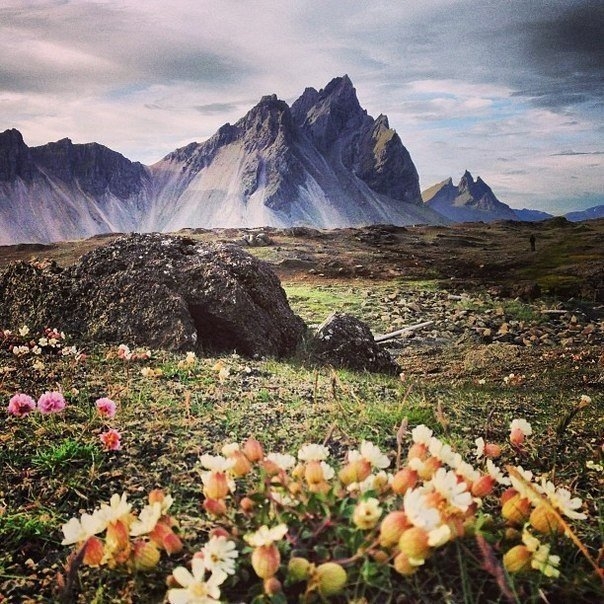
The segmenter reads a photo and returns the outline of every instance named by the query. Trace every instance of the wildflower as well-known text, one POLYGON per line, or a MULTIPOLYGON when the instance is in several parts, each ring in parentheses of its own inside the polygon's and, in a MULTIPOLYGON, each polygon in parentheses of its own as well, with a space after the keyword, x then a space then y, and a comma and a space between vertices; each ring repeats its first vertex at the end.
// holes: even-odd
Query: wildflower
POLYGON ((13 354, 16 356, 23 356, 29 353, 30 350, 28 346, 14 346, 12 349, 13 354))
POLYGON ((477 459, 478 459, 483 456, 485 448, 485 443, 484 438, 480 437, 475 439, 476 449, 475 455, 477 459))
POLYGON ((271 453, 266 456, 267 460, 273 463, 281 470, 286 471, 294 467, 296 463, 296 459, 291 455, 287 454, 275 453, 271 453))
POLYGON ((400 551, 406 554, 411 562, 416 561, 425 560, 428 556, 430 552, 430 547, 428 541, 428 534, 426 530, 422 528, 413 526, 407 529, 403 532, 399 540, 398 545, 400 551))
POLYGON ((367 498, 367 499, 360 501, 355 508, 353 514, 353 523, 359 528, 363 530, 367 530, 375 527, 378 522, 382 512, 378 499, 374 498, 367 498))
POLYGON ((530 566, 532 555, 529 549, 524 545, 516 545, 505 553, 503 557, 503 563, 506 570, 510 573, 520 572, 528 569, 530 566))
POLYGON ((304 461, 308 462, 313 461, 322 461, 326 459, 329 455, 329 450, 325 446, 317 444, 305 444, 299 449, 298 454, 298 458, 300 461, 304 461))
POLYGON ((531 566, 532 568, 541 572, 546 576, 556 578, 559 576, 560 572, 558 568, 560 561, 560 557, 556 555, 550 555, 550 546, 546 544, 542 544, 533 555, 531 562, 531 566))
POLYGON ((502 471, 493 463, 491 459, 487 459, 486 465, 488 474, 498 483, 504 485, 510 485, 511 481, 509 477, 504 476, 502 471))
POLYGON ((127 501, 127 494, 125 491, 121 496, 116 493, 111 496, 109 504, 102 504, 99 512, 98 512, 107 524, 118 521, 127 520, 129 521, 131 506, 127 501))
POLYGON ((133 556, 134 566, 136 570, 146 571, 151 570, 156 567, 160 559, 160 552, 155 543, 143 540, 137 540, 133 545, 133 556))
POLYGON ((212 573, 219 571, 231 575, 235 574, 235 560, 238 556, 235 543, 224 536, 213 536, 196 556, 203 560, 205 568, 212 573))
POLYGON ((428 484, 447 501, 449 505, 463 512, 467 511, 468 507, 472 504, 472 495, 467 490, 467 484, 464 482, 459 482, 454 471, 447 471, 443 468, 439 468, 435 473, 431 480, 428 484))
POLYGON ((203 491, 205 496, 210 499, 217 500, 224 499, 232 489, 225 473, 221 471, 211 471, 202 474, 201 478, 204 486, 203 491))
POLYGON ((428 449, 431 455, 440 461, 450 466, 455 463, 455 455, 449 445, 445 443, 434 437, 429 440, 428 449))
POLYGON ((154 530, 158 522, 162 515, 162 508, 161 503, 155 502, 144 507, 139 514, 137 519, 133 521, 130 530, 130 535, 135 536, 139 536, 150 533, 154 530))
POLYGON ((130 349, 127 345, 121 343, 118 347, 117 354, 118 358, 120 358, 124 360, 130 360, 132 357, 132 353, 130 349))
POLYGON ((191 564, 191 572, 184 567, 180 566, 174 569, 173 574, 174 578, 183 588, 173 588, 168 591, 168 601, 172 604, 204 604, 214 602, 220 601, 220 591, 219 586, 224 582, 227 577, 226 573, 220 571, 212 573, 206 582, 205 577, 206 569, 204 565, 204 561, 198 558, 193 558, 191 564))
POLYGON ((235 460, 226 458, 222 456, 218 456, 207 454, 203 454, 200 459, 202 466, 209 470, 219 472, 226 472, 232 468, 235 464, 235 460))
POLYGON ((569 518, 577 520, 582 520, 587 518, 586 514, 575 511, 582 506, 582 502, 580 498, 571 498, 571 492, 563 487, 556 488, 552 482, 542 479, 541 487, 543 492, 548 498, 553 507, 569 518))
POLYGON ((435 528, 442 522, 438 510, 428 505, 426 495, 418 489, 410 489, 405 494, 403 500, 403 508, 410 522, 415 526, 423 528, 429 531, 435 528))
POLYGON ((57 413, 62 411, 66 405, 66 401, 61 393, 56 391, 48 392, 43 393, 40 397, 37 404, 40 411, 44 414, 57 413))
POLYGON ((64 537, 61 545, 70 545, 78 543, 82 543, 91 537, 105 530, 107 524, 103 516, 98 511, 93 514, 84 513, 79 520, 76 518, 72 518, 66 523, 62 525, 62 530, 64 537))
POLYGON ((397 472, 394 476, 392 482, 392 490, 398 494, 405 494, 406 491, 415 487, 419 479, 418 473, 407 466, 397 472))
POLYGON ((95 404, 99 414, 103 417, 108 418, 113 418, 116 413, 116 406, 115 402, 108 398, 99 398, 95 404))
POLYGON ((380 451, 379 447, 368 441, 362 441, 359 451, 355 450, 348 451, 348 462, 353 462, 360 458, 367 460, 373 468, 384 469, 390 466, 390 459, 380 451))
POLYGON ((251 557, 251 564, 257 576, 263 579, 270 579, 278 571, 281 559, 280 553, 275 544, 257 546, 253 551, 251 557))
POLYGON ((20 336, 25 337, 30 333, 30 330, 28 326, 26 325, 21 326, 18 331, 20 336))
POLYGON ((25 416, 36 409, 36 403, 31 397, 23 393, 17 393, 9 399, 8 409, 8 413, 17 417, 21 417, 25 416))
POLYGON ((530 436, 532 433, 532 427, 526 420, 522 419, 513 419, 510 425, 510 441, 513 445, 518 446, 522 445, 524 441, 526 436, 530 436))
POLYGON ((253 547, 259 547, 265 545, 269 545, 283 538, 287 533, 288 527, 282 523, 270 529, 265 525, 261 526, 258 530, 253 533, 249 533, 244 536, 244 540, 253 547))
POLYGON ((105 450, 110 450, 115 451, 121 449, 121 434, 117 430, 113 429, 109 429, 109 430, 101 434, 100 438, 104 446, 105 450))
POLYGON ((412 431, 412 438, 414 443, 419 444, 423 444, 426 446, 428 446, 432 437, 433 433, 431 429, 422 424, 415 427, 412 431))

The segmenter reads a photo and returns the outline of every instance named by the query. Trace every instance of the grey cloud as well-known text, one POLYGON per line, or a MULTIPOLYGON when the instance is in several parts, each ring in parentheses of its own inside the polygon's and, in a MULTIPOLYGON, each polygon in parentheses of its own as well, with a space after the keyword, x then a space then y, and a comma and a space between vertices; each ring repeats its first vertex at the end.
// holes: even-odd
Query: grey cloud
POLYGON ((233 111, 239 107, 239 103, 212 103, 210 104, 200 105, 193 107, 198 111, 203 114, 209 115, 232 111, 233 111))
POLYGON ((591 156, 600 155, 604 155, 604 151, 599 151, 579 152, 571 150, 566 150, 568 151, 563 151, 558 153, 550 154, 553 156, 582 156, 586 155, 591 156))

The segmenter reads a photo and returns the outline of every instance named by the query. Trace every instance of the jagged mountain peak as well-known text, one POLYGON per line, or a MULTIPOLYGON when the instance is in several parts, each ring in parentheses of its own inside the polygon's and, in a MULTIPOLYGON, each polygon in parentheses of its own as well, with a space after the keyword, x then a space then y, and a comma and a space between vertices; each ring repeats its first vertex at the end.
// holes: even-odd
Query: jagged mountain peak
POLYGON ((427 205, 455 222, 483 221, 488 222, 501 219, 514 220, 518 218, 513 210, 506 204, 499 201, 488 184, 480 176, 475 180, 470 172, 466 169, 457 186, 453 185, 452 179, 450 178, 429 188, 422 193, 422 198, 427 205))

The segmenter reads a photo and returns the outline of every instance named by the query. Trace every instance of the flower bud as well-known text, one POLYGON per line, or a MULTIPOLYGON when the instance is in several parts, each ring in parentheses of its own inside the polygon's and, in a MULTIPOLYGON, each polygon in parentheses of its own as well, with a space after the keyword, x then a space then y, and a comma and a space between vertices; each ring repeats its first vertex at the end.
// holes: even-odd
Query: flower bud
POLYGON ((557 515, 547 506, 541 503, 534 508, 529 519, 531 525, 538 531, 543 534, 561 533, 565 532, 557 515))
POLYGON ((228 538, 231 536, 229 532, 225 529, 221 527, 218 527, 211 529, 209 533, 209 537, 210 539, 219 537, 223 537, 228 538))
POLYGON ((244 476, 250 472, 252 468, 251 464, 245 454, 238 450, 232 453, 229 458, 235 460, 235 464, 231 467, 230 472, 236 477, 240 477, 244 476))
POLYGON ((134 549, 133 556, 135 569, 143 571, 152 570, 158 563, 160 559, 160 553, 156 545, 152 542, 141 540, 137 540, 134 544, 134 549))
POLYGON ((513 446, 519 447, 522 445, 525 439, 525 435, 520 428, 516 428, 511 431, 509 439, 513 446))
POLYGON ((272 577, 265 579, 263 583, 264 591, 267 595, 271 596, 280 593, 282 589, 282 585, 280 581, 273 576, 272 577))
POLYGON ((316 484, 320 483, 324 481, 324 474, 322 466, 320 461, 315 460, 307 463, 305 468, 304 475, 306 481, 308 485, 316 484))
POLYGON ((477 480, 472 484, 471 490, 471 494, 475 497, 483 498, 491 493, 496 483, 495 479, 489 475, 483 475, 477 480))
POLYGON ((251 498, 247 497, 243 497, 241 500, 239 505, 241 510, 245 513, 250 513, 254 509, 255 505, 254 501, 251 498))
POLYGON ((381 523, 380 528, 379 542, 382 547, 390 547, 396 544, 405 530, 411 526, 406 514, 402 511, 392 511, 384 517, 381 523))
POLYGON ((410 460, 414 458, 418 458, 422 460, 426 459, 428 455, 428 450, 425 444, 421 443, 415 443, 409 448, 408 452, 407 459, 410 460))
POLYGON ((177 553, 181 551, 183 547, 182 541, 180 539, 173 531, 171 527, 163 522, 158 522, 153 530, 149 535, 150 539, 159 547, 164 549, 169 554, 177 553))
POLYGON ((494 459, 498 458, 501 454, 501 449, 500 445, 493 443, 486 443, 484 447, 484 455, 489 458, 494 459))
POLYGON ((392 482, 392 490, 396 493, 402 495, 408 490, 414 488, 418 480, 418 476, 417 472, 407 467, 405 467, 397 472, 394 476, 392 482))
POLYGON ((317 567, 314 575, 318 588, 319 594, 324 597, 328 597, 336 595, 342 591, 347 581, 347 575, 345 569, 339 564, 332 562, 328 562, 322 564, 317 567))
POLYGON ((311 563, 307 559, 300 557, 293 557, 289 560, 288 567, 288 577, 291 581, 296 582, 306 580, 310 577, 311 563))
POLYGON ((226 504, 224 499, 216 499, 206 498, 203 503, 204 509, 210 514, 214 516, 222 516, 226 514, 227 510, 226 504))
POLYGON ((423 528, 417 527, 411 527, 404 531, 401 536, 398 543, 399 549, 409 557, 408 558, 422 560, 426 558, 430 552, 430 547, 428 543, 428 534, 423 528))
POLYGON ((410 563, 408 556, 405 553, 401 552, 394 557, 393 563, 395 570, 400 574, 404 576, 409 576, 413 574, 417 571, 419 567, 410 563))
POLYGON ((109 523, 106 534, 106 544, 108 549, 112 551, 117 551, 125 549, 130 545, 129 538, 129 532, 125 523, 118 519, 117 521, 109 523))
POLYGON ((502 517, 511 523, 519 525, 522 524, 528 520, 531 512, 531 506, 530 502, 527 498, 523 498, 519 493, 505 502, 502 507, 502 517))
POLYGON ((92 537, 88 538, 84 545, 85 551, 83 560, 83 564, 90 566, 98 566, 100 565, 104 555, 104 546, 102 541, 97 537, 92 537))
POLYGON ((518 491, 512 487, 508 487, 501 495, 500 497, 500 501, 502 506, 510 499, 514 497, 514 496, 518 494, 518 491))
POLYGON ((371 474, 371 465, 367 460, 360 458, 348 464, 341 469, 338 475, 341 482, 346 486, 355 482, 361 482, 371 474))
POLYGON ((531 553, 525 545, 517 545, 506 552, 503 557, 503 563, 506 570, 510 573, 516 573, 530 568, 531 553))
POLYGON ((254 438, 250 437, 244 444, 242 450, 245 455, 249 461, 253 463, 262 460, 264 457, 264 453, 263 448, 260 442, 254 438))
POLYGON ((251 560, 252 566, 258 577, 263 579, 267 579, 273 576, 278 571, 281 559, 279 551, 275 544, 268 545, 263 545, 254 549, 251 556, 251 560))
POLYGON ((212 471, 204 485, 203 491, 206 496, 211 499, 223 499, 229 494, 229 487, 228 482, 225 472, 212 471))

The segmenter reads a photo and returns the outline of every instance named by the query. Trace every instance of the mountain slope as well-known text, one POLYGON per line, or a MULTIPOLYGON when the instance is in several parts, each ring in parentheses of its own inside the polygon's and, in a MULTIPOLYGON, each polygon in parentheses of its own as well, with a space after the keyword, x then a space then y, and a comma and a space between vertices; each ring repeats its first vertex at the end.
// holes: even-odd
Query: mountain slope
POLYGON ((604 218, 604 204, 585 209, 585 210, 571 212, 564 215, 567 219, 574 222, 586 220, 591 220, 600 218, 604 218))
POLYGON ((0 243, 45 242, 86 237, 102 232, 127 231, 173 231, 185 227, 238 227, 306 225, 321 228, 330 228, 385 223, 400 225, 420 223, 444 223, 445 219, 421 202, 418 175, 409 154, 384 115, 374 119, 360 106, 351 80, 346 76, 332 80, 323 90, 307 89, 291 107, 274 95, 265 97, 235 124, 225 124, 210 139, 178 149, 148 168, 96 143, 77 145, 66 139, 29 149, 18 131, 9 130, 0 135, 0 243))
POLYGON ((450 178, 429 188, 422 193, 423 200, 426 205, 454 222, 489 222, 497 220, 519 220, 513 210, 506 204, 499 201, 490 188, 479 176, 475 182, 470 172, 466 171, 456 187, 450 178))
POLYGON ((522 209, 515 209, 513 210, 519 220, 526 222, 538 222, 552 218, 553 218, 553 215, 543 211, 524 208, 522 209))
POLYGON ((148 170, 140 164, 131 162, 116 152, 97 144, 75 145, 68 139, 29 149, 18 131, 13 129, 0 134, 0 245, 26 241, 45 242, 80 238, 118 230, 133 230, 140 220, 146 205, 147 190, 150 183, 148 170))

